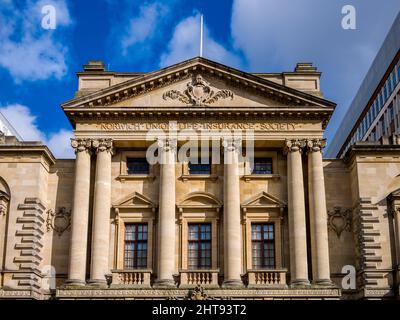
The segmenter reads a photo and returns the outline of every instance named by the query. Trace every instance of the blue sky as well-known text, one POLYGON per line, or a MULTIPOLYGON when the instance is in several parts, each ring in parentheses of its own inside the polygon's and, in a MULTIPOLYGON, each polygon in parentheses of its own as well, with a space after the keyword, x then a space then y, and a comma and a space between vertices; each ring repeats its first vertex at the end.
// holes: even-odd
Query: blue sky
POLYGON ((325 134, 329 140, 337 129, 343 116, 400 8, 399 0, 330 0, 220 0, 216 1, 182 0, 159 1, 107 0, 0 0, 0 110, 9 120, 25 140, 41 140, 48 144, 57 157, 73 157, 69 144, 72 129, 60 107, 61 103, 72 98, 77 87, 76 73, 90 59, 103 59, 110 70, 119 71, 151 71, 197 55, 199 50, 199 12, 205 15, 205 57, 250 72, 274 72, 291 71, 298 61, 312 61, 322 73, 322 89, 326 98, 339 104, 325 134), (356 30, 345 30, 341 27, 342 7, 348 3, 356 8, 356 30), (55 30, 42 29, 42 7, 49 4, 56 8, 57 25, 55 30))

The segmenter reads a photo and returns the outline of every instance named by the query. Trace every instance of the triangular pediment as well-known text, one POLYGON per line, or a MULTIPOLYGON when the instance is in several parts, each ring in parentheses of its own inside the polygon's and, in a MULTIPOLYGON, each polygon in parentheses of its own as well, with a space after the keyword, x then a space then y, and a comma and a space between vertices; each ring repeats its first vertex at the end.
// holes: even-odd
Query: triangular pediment
POLYGON ((282 85, 256 75, 240 71, 206 59, 197 57, 186 61, 109 87, 66 102, 62 105, 65 111, 70 111, 76 109, 83 111, 87 109, 93 111, 105 109, 124 110, 131 111, 135 109, 145 110, 147 107, 153 110, 159 108, 163 109, 172 108, 224 108, 228 107, 245 108, 260 107, 280 110, 290 108, 325 109, 333 111, 335 104, 319 97, 282 85))
POLYGON ((157 206, 156 204, 152 202, 152 201, 143 195, 137 192, 135 192, 123 198, 116 202, 116 204, 112 207, 117 208, 156 208, 157 206))
POLYGON ((265 192, 261 192, 242 203, 242 208, 281 208, 286 206, 286 203, 285 203, 277 198, 265 192))

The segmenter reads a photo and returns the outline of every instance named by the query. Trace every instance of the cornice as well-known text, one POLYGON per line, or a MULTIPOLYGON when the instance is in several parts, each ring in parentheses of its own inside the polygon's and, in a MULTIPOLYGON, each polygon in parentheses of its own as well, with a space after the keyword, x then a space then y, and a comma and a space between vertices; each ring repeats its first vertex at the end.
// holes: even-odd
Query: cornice
POLYGON ((343 158, 345 162, 349 162, 358 155, 366 155, 373 156, 375 155, 380 156, 384 154, 386 155, 390 154, 394 156, 398 157, 400 153, 400 145, 395 145, 391 144, 389 145, 373 144, 367 145, 369 144, 357 144, 357 143, 351 147, 347 152, 343 158))
POLYGON ((54 165, 56 161, 56 159, 48 147, 44 145, 40 145, 36 146, 32 145, 26 146, 28 145, 0 145, 0 153, 11 152, 15 152, 19 154, 19 156, 24 156, 22 155, 27 154, 38 153, 42 155, 48 163, 50 165, 54 165))
POLYGON ((295 109, 285 108, 246 108, 194 107, 183 108, 179 107, 172 108, 160 107, 148 108, 121 108, 109 109, 97 108, 89 109, 81 108, 64 110, 73 126, 78 122, 113 120, 125 121, 130 120, 155 121, 159 119, 164 120, 197 120, 202 119, 207 120, 211 120, 215 119, 244 121, 249 120, 271 121, 272 120, 294 120, 305 121, 307 120, 314 121, 318 120, 323 122, 323 128, 325 128, 331 116, 333 109, 329 110, 325 109, 314 109, 310 108, 304 109, 299 108, 295 109))

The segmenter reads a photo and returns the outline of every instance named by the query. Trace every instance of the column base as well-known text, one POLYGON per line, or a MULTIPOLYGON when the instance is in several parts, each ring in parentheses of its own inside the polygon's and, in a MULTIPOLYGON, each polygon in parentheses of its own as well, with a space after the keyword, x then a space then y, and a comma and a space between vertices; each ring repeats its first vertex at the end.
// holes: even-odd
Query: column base
POLYGON ((225 280, 222 285, 221 287, 224 288, 243 288, 244 286, 243 282, 240 280, 225 280))
POLYGON ((310 285, 310 283, 308 279, 297 279, 292 281, 291 282, 290 287, 292 288, 305 287, 309 287, 310 285))
POLYGON ((86 281, 85 280, 75 279, 67 279, 65 282, 66 285, 69 286, 84 286, 86 285, 86 281))
POLYGON ((334 286, 333 282, 329 279, 321 279, 313 281, 313 285, 325 287, 329 287, 334 286))
POLYGON ((88 281, 88 284, 91 286, 100 288, 104 288, 108 287, 107 285, 107 281, 104 279, 92 279, 88 281))
POLYGON ((157 281, 156 279, 153 285, 153 288, 161 289, 176 288, 177 286, 177 285, 174 280, 170 279, 158 279, 157 281))

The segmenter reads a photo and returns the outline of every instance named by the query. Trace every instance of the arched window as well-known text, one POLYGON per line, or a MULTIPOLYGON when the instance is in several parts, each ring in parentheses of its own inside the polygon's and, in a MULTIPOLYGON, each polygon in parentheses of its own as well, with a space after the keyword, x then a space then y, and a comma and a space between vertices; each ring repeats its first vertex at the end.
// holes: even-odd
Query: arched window
POLYGON ((5 215, 7 214, 10 200, 10 193, 9 188, 5 181, 0 176, 0 216, 5 215))

